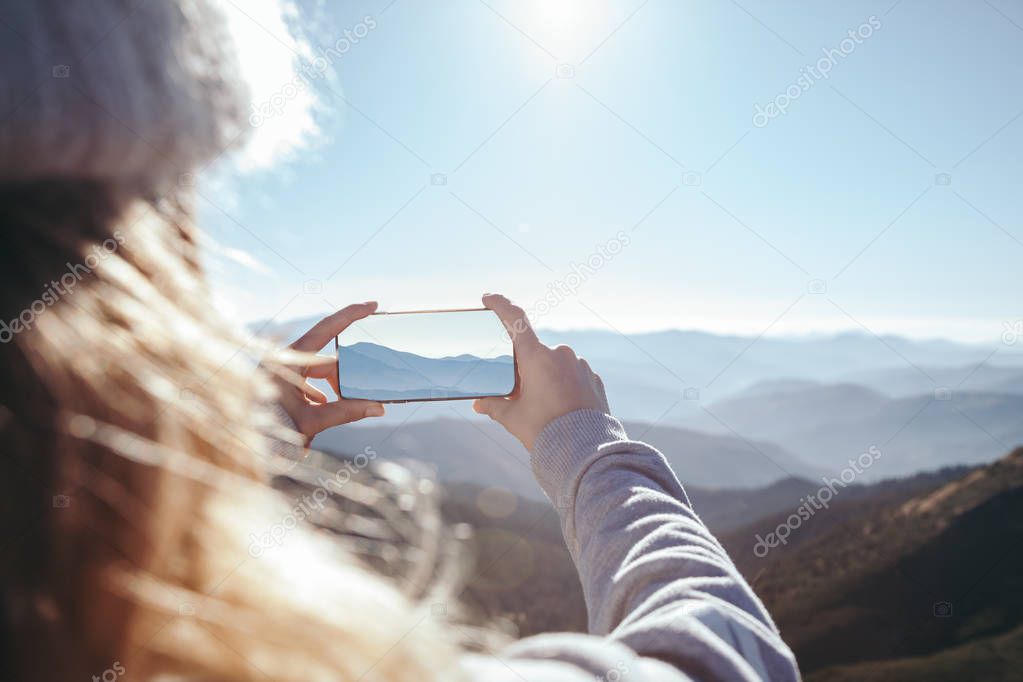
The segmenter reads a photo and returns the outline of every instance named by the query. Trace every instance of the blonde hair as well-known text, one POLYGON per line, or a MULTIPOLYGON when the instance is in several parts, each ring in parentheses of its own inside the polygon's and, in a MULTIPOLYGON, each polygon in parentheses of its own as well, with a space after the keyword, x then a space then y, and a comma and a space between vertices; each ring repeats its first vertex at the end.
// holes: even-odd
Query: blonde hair
MULTIPOLYGON (((0 262, 3 266, 0 407, 5 456, 0 484, 4 560, 0 564, 3 636, 0 677, 23 680, 88 679, 126 672, 134 679, 246 680, 456 679, 455 646, 414 597, 425 593, 373 573, 351 553, 300 524, 291 530, 283 550, 253 557, 248 546, 251 531, 280 521, 290 505, 268 485, 266 465, 274 421, 265 407, 277 390, 267 373, 234 361, 249 342, 215 319, 201 271, 190 198, 174 189, 173 177, 219 154, 243 128, 229 58, 215 8, 201 0, 131 4, 110 0, 83 3, 40 0, 15 4, 10 13, 21 40, 0 40, 0 97, 10 102, 41 68, 49 79, 50 54, 66 54, 70 77, 45 81, 0 128, 0 262)), ((373 489, 353 485, 351 491, 373 499, 373 489)))

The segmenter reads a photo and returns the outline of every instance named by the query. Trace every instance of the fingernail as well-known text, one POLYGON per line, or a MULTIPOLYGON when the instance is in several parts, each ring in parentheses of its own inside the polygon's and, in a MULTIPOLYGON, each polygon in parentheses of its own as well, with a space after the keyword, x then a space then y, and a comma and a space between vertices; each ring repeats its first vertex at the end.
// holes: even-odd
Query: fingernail
POLYGON ((366 409, 365 414, 368 417, 376 417, 383 416, 385 412, 383 405, 371 405, 366 409))

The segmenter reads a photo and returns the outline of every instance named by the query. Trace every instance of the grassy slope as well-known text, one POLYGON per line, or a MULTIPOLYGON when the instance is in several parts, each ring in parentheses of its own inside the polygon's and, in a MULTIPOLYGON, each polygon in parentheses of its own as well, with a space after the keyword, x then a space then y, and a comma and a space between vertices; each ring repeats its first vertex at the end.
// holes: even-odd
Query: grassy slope
POLYGON ((965 682, 971 680, 1004 680, 1019 679, 1023 672, 1023 625, 1005 634, 977 640, 930 655, 879 661, 821 669, 807 676, 805 682, 917 682, 922 679, 931 682, 965 682))
POLYGON ((1012 456, 903 503, 857 518, 773 561, 752 580, 798 658, 805 673, 833 665, 928 654, 1006 632, 1023 621, 1023 461, 1023 450, 1017 450, 1012 456), (952 602, 953 617, 941 618, 934 615, 934 604, 945 601, 952 602))

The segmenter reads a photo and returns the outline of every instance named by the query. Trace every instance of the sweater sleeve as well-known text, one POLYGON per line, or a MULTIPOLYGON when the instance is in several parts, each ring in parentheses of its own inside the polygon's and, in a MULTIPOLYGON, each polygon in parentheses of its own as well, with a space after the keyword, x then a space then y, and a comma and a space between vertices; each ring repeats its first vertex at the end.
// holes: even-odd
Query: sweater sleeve
POLYGON ((466 663, 476 680, 479 668, 488 668, 494 679, 503 679, 498 667, 530 680, 576 679, 570 672, 580 672, 579 679, 667 680, 800 680, 796 661, 762 604, 730 560, 725 550, 698 518, 676 476, 656 448, 628 439, 621 423, 608 415, 584 409, 555 420, 539 435, 532 454, 532 467, 542 488, 558 509, 564 536, 579 573, 588 613, 590 635, 541 635, 519 641, 507 651, 497 668, 477 658, 466 663))

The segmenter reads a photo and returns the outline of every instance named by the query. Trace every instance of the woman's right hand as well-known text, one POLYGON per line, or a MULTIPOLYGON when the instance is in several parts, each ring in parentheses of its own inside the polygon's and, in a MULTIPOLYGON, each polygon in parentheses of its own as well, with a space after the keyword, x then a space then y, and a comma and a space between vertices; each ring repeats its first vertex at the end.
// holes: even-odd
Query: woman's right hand
POLYGON ((500 318, 512 339, 518 368, 519 380, 515 390, 510 397, 492 397, 477 399, 474 404, 474 411, 489 416, 503 426, 529 450, 545 426, 555 419, 580 409, 592 409, 608 414, 609 409, 602 381, 590 368, 585 360, 578 357, 570 347, 564 345, 551 349, 539 341, 523 310, 501 295, 487 294, 482 298, 484 306, 494 311, 500 318))
POLYGON ((304 377, 327 380, 337 396, 337 400, 329 401, 327 396, 307 382, 296 385, 280 376, 275 377, 280 393, 280 405, 295 423, 297 430, 306 437, 307 444, 321 431, 331 427, 356 421, 366 418, 382 416, 385 412, 383 405, 375 401, 342 398, 339 385, 337 357, 314 355, 351 324, 372 314, 377 309, 377 302, 372 302, 350 305, 324 318, 305 334, 291 345, 289 349, 309 355, 300 365, 288 367, 291 371, 304 377))

